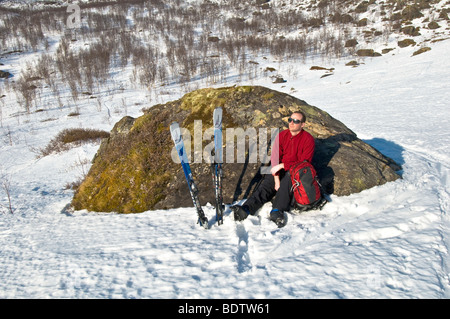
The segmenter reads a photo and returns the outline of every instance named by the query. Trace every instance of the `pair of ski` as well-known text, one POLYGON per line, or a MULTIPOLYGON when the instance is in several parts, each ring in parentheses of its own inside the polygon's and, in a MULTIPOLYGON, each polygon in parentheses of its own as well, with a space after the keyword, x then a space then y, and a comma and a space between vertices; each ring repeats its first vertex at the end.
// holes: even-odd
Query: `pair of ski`
MULTIPOLYGON (((222 182, 223 173, 222 168, 222 108, 216 108, 213 113, 214 133, 214 149, 215 147, 214 159, 211 164, 212 173, 215 190, 215 198, 216 220, 220 226, 223 222, 223 213, 222 182)), ((190 194, 198 215, 198 223, 203 227, 207 229, 209 227, 207 218, 201 206, 198 195, 199 195, 199 191, 195 183, 186 152, 179 125, 177 122, 173 122, 170 127, 170 132, 180 159, 181 163, 187 182, 190 194)))

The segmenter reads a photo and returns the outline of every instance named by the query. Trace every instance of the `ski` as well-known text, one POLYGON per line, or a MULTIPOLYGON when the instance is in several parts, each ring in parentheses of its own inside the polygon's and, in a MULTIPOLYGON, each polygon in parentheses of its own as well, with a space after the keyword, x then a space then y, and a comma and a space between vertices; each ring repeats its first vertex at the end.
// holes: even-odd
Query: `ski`
POLYGON ((188 186, 193 203, 197 211, 198 217, 198 223, 202 226, 207 229, 208 227, 208 220, 204 213, 199 200, 198 195, 199 192, 194 180, 189 163, 189 161, 185 151, 184 143, 182 137, 180 128, 178 122, 173 122, 170 126, 170 130, 172 138, 174 142, 177 153, 179 156, 188 186))
POLYGON ((224 209, 223 205, 222 186, 222 181, 223 173, 222 166, 223 162, 222 145, 222 108, 215 108, 213 115, 214 135, 214 160, 211 164, 211 168, 213 177, 213 181, 215 188, 215 197, 216 219, 219 225, 223 224, 223 213, 224 209))

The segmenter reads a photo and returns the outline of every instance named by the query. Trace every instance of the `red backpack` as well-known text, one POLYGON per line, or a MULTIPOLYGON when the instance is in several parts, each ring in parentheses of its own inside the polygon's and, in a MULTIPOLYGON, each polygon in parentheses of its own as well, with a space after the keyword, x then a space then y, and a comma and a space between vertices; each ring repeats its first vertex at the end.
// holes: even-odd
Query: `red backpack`
POLYGON ((321 191, 320 185, 318 181, 317 173, 314 167, 307 161, 305 161, 292 166, 289 170, 292 183, 291 193, 293 191, 293 203, 295 199, 295 202, 293 206, 301 210, 320 208, 325 204, 321 191))

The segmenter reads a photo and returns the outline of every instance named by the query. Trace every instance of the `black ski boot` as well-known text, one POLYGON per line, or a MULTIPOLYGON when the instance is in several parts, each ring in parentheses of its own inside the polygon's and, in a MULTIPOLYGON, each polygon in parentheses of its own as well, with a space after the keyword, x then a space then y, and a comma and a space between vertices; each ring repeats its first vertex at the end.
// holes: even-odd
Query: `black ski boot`
POLYGON ((273 209, 270 213, 270 215, 269 219, 272 221, 280 228, 284 227, 287 223, 287 219, 284 212, 277 209, 273 209))
POLYGON ((237 221, 241 221, 245 220, 248 216, 250 214, 247 206, 234 205, 236 206, 232 206, 231 209, 233 211, 234 215, 234 220, 237 221))

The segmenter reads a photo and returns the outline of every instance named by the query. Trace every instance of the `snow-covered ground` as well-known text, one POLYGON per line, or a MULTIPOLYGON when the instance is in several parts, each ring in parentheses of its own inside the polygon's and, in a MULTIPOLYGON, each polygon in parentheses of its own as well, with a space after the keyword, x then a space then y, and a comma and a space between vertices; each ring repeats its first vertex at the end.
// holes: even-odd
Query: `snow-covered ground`
MULTIPOLYGON (((21 113, 14 101, 14 95, 4 91, 1 124, 0 165, 2 182, 7 182, 14 214, 7 209, 9 203, 5 186, 0 191, 0 298, 330 298, 450 298, 450 190, 449 69, 450 39, 430 44, 431 51, 412 57, 415 48, 396 49, 381 57, 367 58, 356 68, 345 66, 346 60, 275 63, 288 82, 276 85, 267 77, 243 83, 232 83, 233 76, 228 84, 246 84, 262 85, 291 94, 326 111, 344 123, 364 140, 402 165, 402 179, 346 197, 331 196, 331 201, 322 210, 290 215, 287 226, 279 229, 267 219, 270 203, 263 207, 258 215, 236 224, 228 206, 223 226, 212 224, 208 231, 196 225, 196 211, 190 207, 127 215, 68 210, 74 192, 64 187, 85 175, 99 144, 87 144, 62 153, 36 159, 36 149, 42 148, 64 128, 82 127, 109 130, 124 115, 139 116, 148 95, 125 90, 103 100, 101 105, 86 98, 78 101, 79 117, 67 116, 71 107, 47 107, 43 112, 21 113), (321 78, 323 72, 308 70, 313 65, 335 68, 333 76, 321 78)), ((37 53, 10 55, 1 69, 18 70, 37 53)), ((178 98, 183 94, 177 86, 162 87, 157 103, 178 98)), ((203 209, 213 222, 214 208, 210 204, 203 209)), ((273 61, 267 60, 260 67, 270 66, 273 61)), ((52 101, 50 96, 43 96, 42 101, 52 101)))

